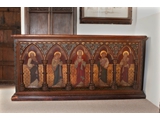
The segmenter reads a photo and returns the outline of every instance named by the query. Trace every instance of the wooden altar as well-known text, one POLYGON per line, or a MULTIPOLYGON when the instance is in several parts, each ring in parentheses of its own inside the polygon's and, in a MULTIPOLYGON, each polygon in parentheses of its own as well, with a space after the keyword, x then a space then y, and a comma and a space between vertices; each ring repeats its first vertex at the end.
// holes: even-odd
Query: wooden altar
POLYGON ((88 35, 11 35, 14 39, 14 62, 15 67, 14 71, 15 77, 16 90, 15 94, 10 98, 14 101, 29 100, 78 100, 111 99, 124 99, 141 98, 145 98, 145 95, 143 91, 143 77, 145 56, 145 45, 147 38, 146 36, 124 36, 88 35))

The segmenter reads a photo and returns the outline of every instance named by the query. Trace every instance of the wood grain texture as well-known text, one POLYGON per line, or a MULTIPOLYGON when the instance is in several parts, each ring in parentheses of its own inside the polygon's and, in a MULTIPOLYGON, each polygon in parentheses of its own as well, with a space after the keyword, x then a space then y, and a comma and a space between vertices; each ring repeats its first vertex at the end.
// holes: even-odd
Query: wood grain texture
POLYGON ((26 16, 25 17, 26 33, 29 34, 78 34, 76 33, 77 25, 77 8, 75 7, 39 7, 34 7, 32 8, 30 7, 25 9, 26 16))
POLYGON ((31 13, 30 16, 30 34, 48 34, 48 22, 47 24, 48 18, 48 13, 31 13))
POLYGON ((1 7, 0 10, 0 82, 3 83, 3 82, 8 83, 12 82, 13 84, 14 78, 14 53, 13 46, 14 48, 13 42, 14 42, 12 37, 11 39, 11 35, 16 34, 20 34, 21 32, 21 27, 20 11, 20 7, 1 7))
POLYGON ((52 17, 53 17, 52 21, 53 19, 52 23, 53 27, 52 28, 53 34, 73 34, 72 15, 70 14, 53 14, 52 17))

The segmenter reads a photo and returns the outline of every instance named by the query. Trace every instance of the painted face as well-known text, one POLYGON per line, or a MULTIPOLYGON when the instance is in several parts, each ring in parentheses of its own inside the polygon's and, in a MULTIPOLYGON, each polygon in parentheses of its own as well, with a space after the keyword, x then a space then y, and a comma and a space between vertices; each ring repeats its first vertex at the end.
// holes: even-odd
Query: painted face
POLYGON ((60 58, 60 54, 55 54, 55 58, 58 59, 60 58))
POLYGON ((33 58, 34 56, 33 52, 32 54, 31 52, 30 57, 33 58))
POLYGON ((77 58, 81 59, 83 57, 80 55, 78 55, 77 58))
POLYGON ((108 55, 104 52, 101 54, 102 58, 104 58, 108 55))
POLYGON ((125 59, 128 55, 127 53, 124 53, 124 54, 125 59))

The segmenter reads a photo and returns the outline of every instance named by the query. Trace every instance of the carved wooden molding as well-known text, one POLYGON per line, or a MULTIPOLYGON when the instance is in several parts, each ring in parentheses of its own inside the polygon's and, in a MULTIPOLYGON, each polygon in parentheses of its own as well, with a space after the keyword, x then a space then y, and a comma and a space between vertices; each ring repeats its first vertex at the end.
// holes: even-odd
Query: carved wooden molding
POLYGON ((71 7, 52 7, 52 12, 72 12, 73 10, 73 8, 71 7))
POLYGON ((48 12, 49 8, 47 7, 29 7, 29 12, 48 12))

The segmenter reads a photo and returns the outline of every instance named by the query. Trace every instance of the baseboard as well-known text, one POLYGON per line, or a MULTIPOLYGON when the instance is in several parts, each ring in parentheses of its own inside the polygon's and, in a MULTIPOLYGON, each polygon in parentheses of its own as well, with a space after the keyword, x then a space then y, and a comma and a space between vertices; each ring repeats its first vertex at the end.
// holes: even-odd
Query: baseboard
POLYGON ((0 84, 5 85, 5 84, 8 85, 14 85, 15 84, 14 80, 0 80, 0 84))
POLYGON ((95 90, 93 91, 59 91, 59 93, 56 92, 58 91, 52 91, 48 92, 42 91, 30 91, 18 92, 13 95, 11 99, 13 101, 46 101, 63 100, 97 100, 114 99, 145 99, 146 97, 143 91, 135 92, 121 92, 121 93, 117 91, 116 90, 111 92, 109 91, 101 91, 95 90))

